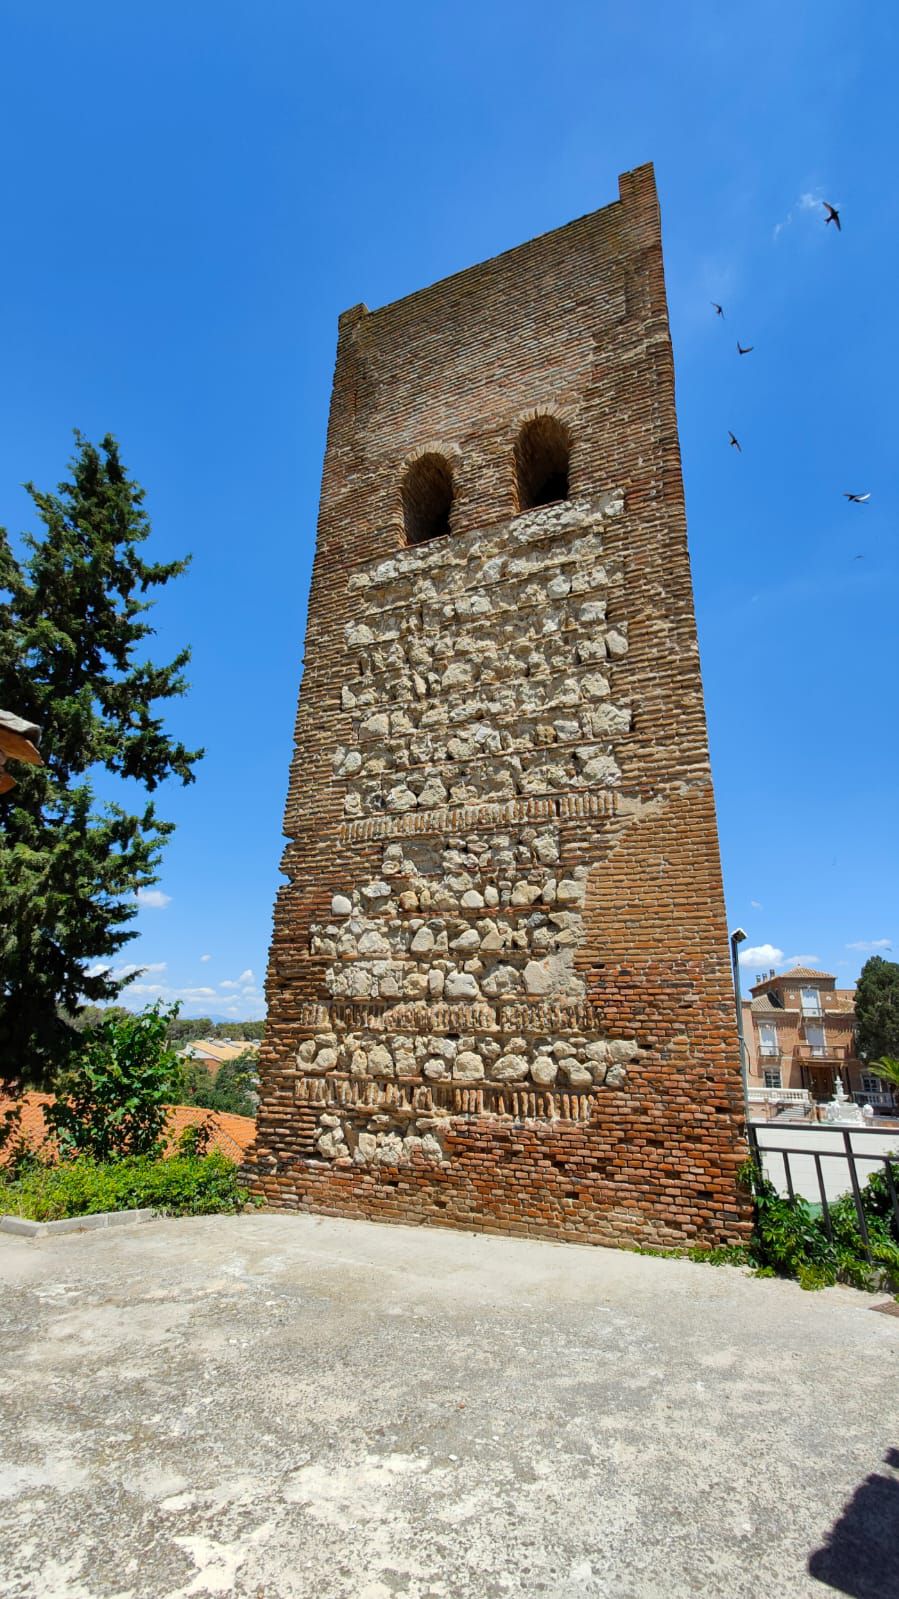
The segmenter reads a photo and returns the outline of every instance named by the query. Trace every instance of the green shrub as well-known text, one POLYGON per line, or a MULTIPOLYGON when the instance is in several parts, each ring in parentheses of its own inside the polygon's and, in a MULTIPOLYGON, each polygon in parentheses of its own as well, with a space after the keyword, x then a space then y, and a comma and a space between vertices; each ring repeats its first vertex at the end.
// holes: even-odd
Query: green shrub
POLYGON ((784 1199, 751 1161, 741 1174, 752 1189, 755 1206, 755 1226, 749 1254, 759 1273, 794 1278, 805 1289, 814 1290, 840 1282, 871 1291, 885 1286, 895 1290, 899 1285, 899 1242, 884 1176, 875 1172, 862 1189, 862 1203, 868 1232, 871 1260, 867 1258, 852 1197, 847 1195, 829 1205, 832 1239, 828 1234, 823 1215, 816 1214, 802 1198, 784 1199))
POLYGON ((57 1138, 64 1159, 77 1154, 101 1162, 118 1157, 153 1155, 160 1151, 169 1104, 178 1097, 180 1082, 180 1061, 167 1041, 167 1029, 178 1008, 167 1011, 156 1005, 139 1014, 110 1014, 86 1035, 73 1069, 60 1081, 55 1102, 45 1107, 45 1119, 57 1138))
POLYGON ((183 1085, 183 1103, 214 1110, 252 1117, 256 1111, 255 1088, 258 1082, 258 1057, 256 1052, 248 1049, 221 1064, 214 1078, 209 1070, 198 1062, 191 1062, 184 1068, 183 1085))
POLYGON ((0 1212, 42 1221, 134 1208, 151 1208, 165 1215, 192 1215, 240 1211, 251 1201, 237 1181, 237 1167, 218 1151, 200 1155, 178 1155, 164 1160, 140 1155, 102 1164, 86 1157, 26 1171, 13 1179, 0 1178, 0 1212))

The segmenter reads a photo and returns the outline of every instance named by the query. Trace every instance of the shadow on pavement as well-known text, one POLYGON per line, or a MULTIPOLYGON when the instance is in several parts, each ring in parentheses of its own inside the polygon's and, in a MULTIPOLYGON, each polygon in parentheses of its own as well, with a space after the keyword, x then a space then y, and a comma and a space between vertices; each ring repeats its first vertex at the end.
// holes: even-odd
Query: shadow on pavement
MULTIPOLYGON (((856 1599, 887 1599, 887 1595, 899 1595, 899 1478, 872 1472, 857 1489, 827 1537, 825 1544, 810 1556, 808 1566, 810 1576, 856 1599)), ((899 1471, 899 1449, 889 1449, 884 1458, 887 1466, 899 1471)))

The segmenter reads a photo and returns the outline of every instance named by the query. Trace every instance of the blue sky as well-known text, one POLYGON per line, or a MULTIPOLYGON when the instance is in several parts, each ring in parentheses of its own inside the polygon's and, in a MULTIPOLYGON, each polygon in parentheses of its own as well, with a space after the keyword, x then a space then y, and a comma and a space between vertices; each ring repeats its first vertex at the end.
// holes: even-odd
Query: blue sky
POLYGON ((359 300, 376 307, 617 198, 617 173, 653 159, 660 188, 692 558, 729 915, 749 932, 749 972, 801 955, 851 982, 870 947, 899 937, 896 910, 897 325, 895 299, 899 195, 894 101, 899 15, 889 4, 760 3, 738 10, 699 3, 407 4, 309 6, 294 0, 82 0, 1 1, 0 102, 6 188, 0 254, 4 419, 0 435, 0 521, 15 531, 30 524, 23 480, 49 485, 61 478, 75 425, 95 438, 111 429, 148 493, 158 557, 193 551, 191 573, 165 592, 156 613, 159 653, 192 643, 192 691, 171 716, 176 732, 209 750, 194 786, 163 791, 164 812, 179 824, 125 959, 151 967, 141 986, 184 999, 187 1014, 259 1015, 302 645, 337 314, 359 300), (822 197, 842 208, 843 234, 823 225, 822 197), (848 505, 843 491, 872 491, 866 507, 848 505))

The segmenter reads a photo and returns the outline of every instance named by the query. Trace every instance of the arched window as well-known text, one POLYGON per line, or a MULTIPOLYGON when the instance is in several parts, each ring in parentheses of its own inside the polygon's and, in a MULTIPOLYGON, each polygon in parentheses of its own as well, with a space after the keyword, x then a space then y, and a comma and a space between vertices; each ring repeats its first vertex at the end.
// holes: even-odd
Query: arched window
POLYGON ((450 516, 453 500, 453 483, 451 470, 446 460, 440 454, 432 453, 423 456, 412 463, 405 475, 402 487, 402 500, 406 540, 408 544, 416 544, 450 533, 450 516))
POLYGON ((515 448, 515 457, 520 511, 548 504, 569 498, 569 470, 570 436, 566 426, 551 415, 541 415, 526 423, 519 433, 515 448))

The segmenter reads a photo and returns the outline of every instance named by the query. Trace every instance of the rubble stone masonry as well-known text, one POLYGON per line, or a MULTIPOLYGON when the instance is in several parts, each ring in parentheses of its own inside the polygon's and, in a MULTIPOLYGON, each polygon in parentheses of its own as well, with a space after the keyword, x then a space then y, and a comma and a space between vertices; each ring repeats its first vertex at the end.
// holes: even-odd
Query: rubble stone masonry
POLYGON ((275 911, 257 1139, 248 1167, 254 1189, 278 1207, 600 1242, 707 1243, 744 1237, 749 1215, 736 1175, 743 1156, 738 1054, 688 558, 657 197, 651 166, 623 175, 618 203, 373 313, 360 305, 341 316, 295 747, 286 815, 285 876, 275 911))

